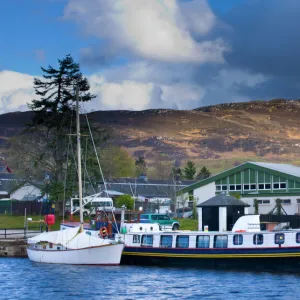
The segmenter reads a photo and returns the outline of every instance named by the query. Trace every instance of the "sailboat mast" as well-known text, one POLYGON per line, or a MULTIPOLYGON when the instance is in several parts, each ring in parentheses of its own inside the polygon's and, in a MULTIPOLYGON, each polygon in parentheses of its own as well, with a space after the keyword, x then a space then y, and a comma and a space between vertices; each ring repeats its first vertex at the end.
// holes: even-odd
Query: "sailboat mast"
POLYGON ((84 221, 83 220, 82 198, 82 176, 81 157, 81 149, 80 130, 80 124, 79 105, 79 91, 78 82, 76 85, 76 118, 77 130, 76 134, 77 138, 77 150, 78 170, 78 179, 79 195, 80 215, 80 219, 81 227, 83 228, 84 221))

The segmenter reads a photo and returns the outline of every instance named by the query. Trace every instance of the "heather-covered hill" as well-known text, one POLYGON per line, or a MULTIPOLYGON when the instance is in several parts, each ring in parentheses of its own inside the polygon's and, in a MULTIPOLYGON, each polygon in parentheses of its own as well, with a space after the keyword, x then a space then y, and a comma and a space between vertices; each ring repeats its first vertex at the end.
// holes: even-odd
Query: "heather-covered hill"
MULTIPOLYGON (((257 160, 300 163, 300 101, 294 100, 275 99, 270 101, 260 101, 224 104, 184 111, 163 109, 139 111, 99 111, 90 113, 89 117, 102 127, 108 129, 111 133, 110 143, 124 147, 134 156, 144 155, 148 163, 159 160, 174 160, 179 163, 189 159, 195 160, 196 165, 206 165, 216 172, 247 160, 257 160)), ((19 133, 30 120, 31 112, 16 112, 0 115, 0 141, 3 148, 7 139, 19 133)))

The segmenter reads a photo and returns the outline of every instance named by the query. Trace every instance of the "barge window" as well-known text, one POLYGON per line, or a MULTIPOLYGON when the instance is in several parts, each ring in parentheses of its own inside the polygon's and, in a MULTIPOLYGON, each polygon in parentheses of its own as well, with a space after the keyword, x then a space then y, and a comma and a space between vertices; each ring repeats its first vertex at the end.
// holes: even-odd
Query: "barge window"
POLYGON ((226 235, 217 235, 215 236, 214 237, 214 248, 227 248, 228 246, 228 236, 226 235))
POLYGON ((177 236, 176 241, 176 247, 179 248, 188 248, 189 246, 189 236, 177 236))
POLYGON ((172 246, 172 240, 173 236, 171 235, 162 235, 161 237, 160 246, 162 247, 166 247, 171 248, 172 246))
POLYGON ((296 243, 300 243, 300 233, 299 231, 296 235, 296 243))
POLYGON ((196 248, 209 248, 210 236, 206 235, 200 235, 202 236, 197 236, 196 241, 196 248))
POLYGON ((243 235, 241 234, 235 234, 237 235, 233 235, 233 244, 236 245, 242 245, 243 243, 243 235))
POLYGON ((138 243, 139 245, 140 241, 140 235, 133 235, 133 243, 138 243))
POLYGON ((256 245, 262 245, 263 243, 263 235, 261 234, 254 234, 253 237, 253 244, 256 245))
POLYGON ((142 238, 142 244, 140 245, 148 247, 153 247, 153 235, 143 235, 142 238))
POLYGON ((278 245, 284 244, 285 239, 285 235, 282 233, 276 233, 275 236, 275 244, 280 244, 278 245))

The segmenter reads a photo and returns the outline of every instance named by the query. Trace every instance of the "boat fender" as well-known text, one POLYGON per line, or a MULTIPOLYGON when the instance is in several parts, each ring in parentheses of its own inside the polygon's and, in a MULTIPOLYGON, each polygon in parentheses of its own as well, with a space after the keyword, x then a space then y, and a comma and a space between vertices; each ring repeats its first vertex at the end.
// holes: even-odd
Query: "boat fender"
POLYGON ((107 237, 108 233, 107 235, 107 228, 105 227, 101 227, 100 232, 101 237, 103 238, 107 237))

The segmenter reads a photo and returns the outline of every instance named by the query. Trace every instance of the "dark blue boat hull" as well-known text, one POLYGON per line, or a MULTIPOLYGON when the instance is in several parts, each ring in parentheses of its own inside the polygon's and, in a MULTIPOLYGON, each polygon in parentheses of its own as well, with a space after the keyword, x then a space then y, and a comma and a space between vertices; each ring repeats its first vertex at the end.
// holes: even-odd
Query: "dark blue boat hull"
POLYGON ((125 247, 122 255, 121 264, 148 265, 154 266, 187 267, 234 269, 248 269, 260 271, 276 270, 277 271, 293 271, 300 272, 300 247, 283 248, 279 247, 258 249, 189 249, 169 248, 125 247))

